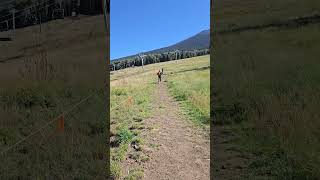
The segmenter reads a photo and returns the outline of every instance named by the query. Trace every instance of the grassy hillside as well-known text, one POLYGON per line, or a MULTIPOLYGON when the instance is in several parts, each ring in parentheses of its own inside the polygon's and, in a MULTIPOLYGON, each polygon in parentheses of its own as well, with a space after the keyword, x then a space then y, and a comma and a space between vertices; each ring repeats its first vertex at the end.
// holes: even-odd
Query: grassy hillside
POLYGON ((210 34, 209 30, 204 30, 195 35, 173 45, 167 47, 154 50, 150 51, 150 53, 159 53, 166 52, 178 49, 181 50, 187 50, 200 49, 204 49, 209 48, 210 34))
MULTIPOLYGON (((145 125, 147 118, 152 116, 153 109, 151 107, 153 95, 157 85, 157 80, 156 73, 158 69, 164 68, 164 77, 168 84, 172 95, 178 100, 186 115, 191 120, 197 124, 208 128, 209 118, 209 64, 209 56, 200 56, 202 57, 191 58, 178 61, 178 63, 174 62, 168 62, 149 65, 145 66, 143 70, 141 67, 135 68, 130 68, 114 72, 111 76, 111 154, 111 174, 113 178, 118 179, 124 176, 124 171, 121 164, 124 159, 129 156, 139 162, 149 161, 149 157, 145 155, 143 149, 150 145, 144 143, 144 139, 139 135, 144 131, 151 131, 153 127, 148 127, 145 125), (131 152, 132 147, 138 148, 135 152, 131 152), (192 77, 193 80, 186 79, 192 77)), ((143 170, 137 168, 137 170, 131 172, 127 178, 132 177, 139 177, 143 175, 143 170)))
POLYGON ((15 41, 7 42, 1 42, 0 87, 0 149, 1 153, 0 179, 38 179, 53 178, 57 179, 98 178, 106 178, 106 151, 105 147, 106 129, 106 114, 105 110, 106 104, 105 100, 106 96, 104 85, 105 71, 104 51, 106 47, 102 15, 94 17, 82 17, 77 20, 68 19, 53 21, 49 23, 43 24, 41 35, 37 26, 30 27, 17 30, 15 41), (62 113, 64 120, 63 126, 59 124, 62 113))
POLYGON ((182 62, 177 63, 173 63, 167 66, 163 66, 165 69, 167 74, 166 78, 168 82, 168 86, 171 93, 174 98, 179 101, 185 112, 190 118, 193 122, 199 125, 204 126, 209 126, 210 113, 209 114, 210 108, 210 57, 211 56, 208 55, 187 59, 182 62))
MULTIPOLYGON (((320 175, 319 132, 319 114, 317 110, 320 94, 318 93, 320 76, 319 71, 318 54, 320 35, 318 31, 320 24, 311 24, 298 27, 288 28, 269 28, 225 34, 215 34, 214 39, 215 48, 214 60, 215 58, 214 77, 216 98, 213 103, 214 123, 227 128, 231 126, 239 137, 237 143, 242 147, 242 151, 247 151, 255 154, 249 166, 249 173, 257 175, 266 175, 272 179, 317 179, 320 175)), ((218 29, 225 29, 232 24, 243 25, 261 24, 280 19, 282 20, 319 13, 319 2, 310 0, 302 2, 298 1, 269 1, 265 4, 260 1, 217 1, 215 6, 216 12, 215 16, 218 29)))
POLYGON ((150 95, 155 85, 150 84, 150 79, 144 76, 144 77, 137 80, 133 78, 123 80, 113 81, 112 80, 112 84, 117 84, 111 86, 111 131, 110 129, 111 137, 111 169, 112 177, 119 178, 122 174, 121 163, 127 155, 127 152, 130 145, 134 144, 138 146, 142 146, 142 141, 139 136, 140 131, 145 128, 143 120, 150 116, 150 103, 151 99, 150 95))

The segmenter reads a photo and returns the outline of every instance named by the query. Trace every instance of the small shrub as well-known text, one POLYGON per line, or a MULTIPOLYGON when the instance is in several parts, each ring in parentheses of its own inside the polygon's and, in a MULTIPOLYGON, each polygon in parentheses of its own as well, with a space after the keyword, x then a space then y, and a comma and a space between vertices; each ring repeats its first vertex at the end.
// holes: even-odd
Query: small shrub
POLYGON ((118 134, 119 138, 119 141, 122 143, 128 142, 132 140, 133 136, 132 132, 126 128, 121 128, 118 134))
POLYGON ((112 90, 112 94, 115 94, 117 96, 127 96, 127 93, 125 89, 121 89, 117 88, 112 90))

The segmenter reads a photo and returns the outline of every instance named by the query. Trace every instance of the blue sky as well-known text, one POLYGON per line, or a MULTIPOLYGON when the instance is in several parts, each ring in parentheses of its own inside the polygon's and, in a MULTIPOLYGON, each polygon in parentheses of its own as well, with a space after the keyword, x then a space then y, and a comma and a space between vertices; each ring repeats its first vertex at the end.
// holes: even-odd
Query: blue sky
POLYGON ((210 28, 210 0, 111 0, 110 9, 110 27, 111 59, 114 59, 134 54, 164 47, 171 45, 198 33, 199 32, 210 28))

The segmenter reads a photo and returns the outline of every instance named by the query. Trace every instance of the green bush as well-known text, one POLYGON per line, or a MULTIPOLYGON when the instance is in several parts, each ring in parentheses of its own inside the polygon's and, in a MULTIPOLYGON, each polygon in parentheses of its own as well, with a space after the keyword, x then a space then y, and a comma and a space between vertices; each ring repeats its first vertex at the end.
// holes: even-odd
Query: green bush
POLYGON ((122 128, 121 128, 118 134, 120 143, 124 143, 128 142, 132 140, 134 136, 130 130, 126 127, 122 128))

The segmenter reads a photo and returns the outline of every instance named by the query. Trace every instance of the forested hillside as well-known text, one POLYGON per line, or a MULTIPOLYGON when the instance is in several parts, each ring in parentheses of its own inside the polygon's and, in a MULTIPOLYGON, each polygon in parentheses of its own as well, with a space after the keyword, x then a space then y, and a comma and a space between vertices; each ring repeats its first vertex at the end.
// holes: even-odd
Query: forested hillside
MULTIPOLYGON (((144 53, 144 65, 173 60, 179 59, 183 59, 193 57, 205 55, 210 53, 209 49, 210 43, 209 44, 210 39, 210 35, 209 30, 205 30, 187 39, 170 46, 154 50, 144 53)), ((112 60, 110 66, 110 71, 136 66, 141 66, 142 62, 141 58, 137 54, 135 55, 129 56, 117 59, 112 60)))

